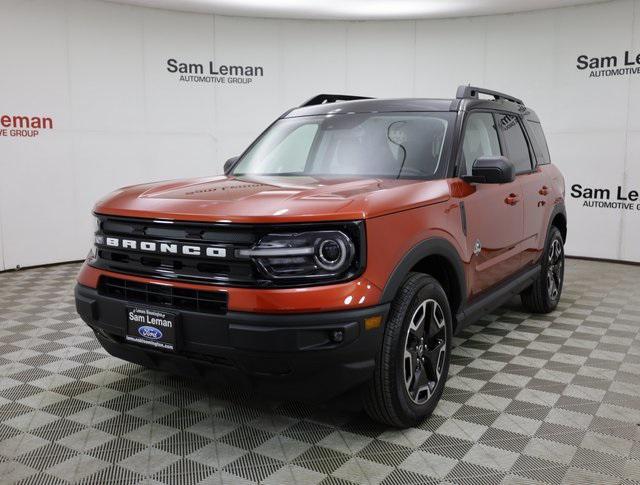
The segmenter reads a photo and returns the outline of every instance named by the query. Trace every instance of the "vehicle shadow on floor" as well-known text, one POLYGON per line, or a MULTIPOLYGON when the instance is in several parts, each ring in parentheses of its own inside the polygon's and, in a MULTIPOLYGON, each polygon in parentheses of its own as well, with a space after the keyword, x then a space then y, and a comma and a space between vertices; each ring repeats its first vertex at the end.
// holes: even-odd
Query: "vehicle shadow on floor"
MULTIPOLYGON (((253 419, 270 417, 274 420, 307 420, 343 428, 347 426, 355 431, 371 433, 383 432, 390 427, 372 421, 364 411, 361 398, 363 386, 327 400, 319 401, 304 401, 289 399, 281 399, 227 382, 223 384, 215 380, 187 377, 136 366, 138 370, 157 385, 159 394, 165 389, 178 396, 171 398, 180 402, 174 402, 185 414, 195 406, 206 414, 236 421, 249 422, 253 419)), ((464 336, 458 340, 458 345, 464 347, 468 339, 476 334, 482 333, 484 328, 495 320, 510 312, 523 313, 520 298, 516 297, 506 304, 472 325, 464 329, 464 336)))

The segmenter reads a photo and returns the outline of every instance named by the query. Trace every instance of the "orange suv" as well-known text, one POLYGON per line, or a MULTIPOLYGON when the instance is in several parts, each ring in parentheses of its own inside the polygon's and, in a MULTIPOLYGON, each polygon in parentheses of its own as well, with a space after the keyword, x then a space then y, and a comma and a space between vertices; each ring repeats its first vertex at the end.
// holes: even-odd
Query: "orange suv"
POLYGON ((444 389, 454 333, 518 293, 527 311, 547 313, 555 308, 562 292, 566 230, 563 177, 550 158, 542 128, 535 113, 512 95, 461 85, 454 99, 376 99, 337 95, 319 95, 276 119, 241 156, 226 162, 225 175, 132 186, 118 190, 95 205, 95 244, 79 274, 76 290, 77 310, 107 351, 117 357, 149 367, 231 382, 280 396, 317 398, 333 396, 358 386, 362 391, 366 410, 375 420, 401 427, 413 425, 432 413, 444 389))

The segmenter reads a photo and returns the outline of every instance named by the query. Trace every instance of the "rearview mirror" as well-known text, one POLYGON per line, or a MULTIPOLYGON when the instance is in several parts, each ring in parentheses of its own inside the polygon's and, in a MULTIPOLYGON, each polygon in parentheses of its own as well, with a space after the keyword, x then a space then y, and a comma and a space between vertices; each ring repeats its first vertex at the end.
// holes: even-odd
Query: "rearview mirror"
POLYGON ((463 176, 462 179, 470 183, 503 184, 513 182, 515 179, 516 171, 513 163, 503 156, 491 156, 487 157, 478 157, 473 164, 471 176, 463 176))
POLYGON ((229 158, 224 164, 223 168, 225 176, 226 175, 228 175, 235 164, 239 157, 235 157, 229 158))

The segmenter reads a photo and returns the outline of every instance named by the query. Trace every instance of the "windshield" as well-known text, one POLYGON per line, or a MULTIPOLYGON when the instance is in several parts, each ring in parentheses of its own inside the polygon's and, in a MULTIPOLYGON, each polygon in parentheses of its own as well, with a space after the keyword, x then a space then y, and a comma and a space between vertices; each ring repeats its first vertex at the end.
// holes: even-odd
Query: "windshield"
POLYGON ((446 169, 446 148, 449 132, 454 121, 454 114, 441 112, 418 112, 414 113, 375 113, 331 115, 287 118, 278 120, 259 138, 241 158, 233 171, 233 175, 249 175, 361 176, 391 178, 413 177, 420 178, 440 178, 446 169))

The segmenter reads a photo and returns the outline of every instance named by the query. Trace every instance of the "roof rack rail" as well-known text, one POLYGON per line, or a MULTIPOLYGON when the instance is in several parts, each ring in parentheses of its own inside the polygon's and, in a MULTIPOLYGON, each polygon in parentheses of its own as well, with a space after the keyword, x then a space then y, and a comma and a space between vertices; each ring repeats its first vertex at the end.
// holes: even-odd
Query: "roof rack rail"
POLYGON ((479 98, 478 94, 483 94, 493 96, 495 100, 504 99, 508 101, 516 103, 524 106, 524 102, 520 99, 504 93, 483 88, 466 85, 462 85, 457 88, 456 99, 475 98, 479 98))
POLYGON ((342 101, 347 101, 368 99, 372 99, 371 97, 357 96, 350 95, 330 94, 320 94, 311 98, 298 107, 303 107, 337 102, 342 101))

